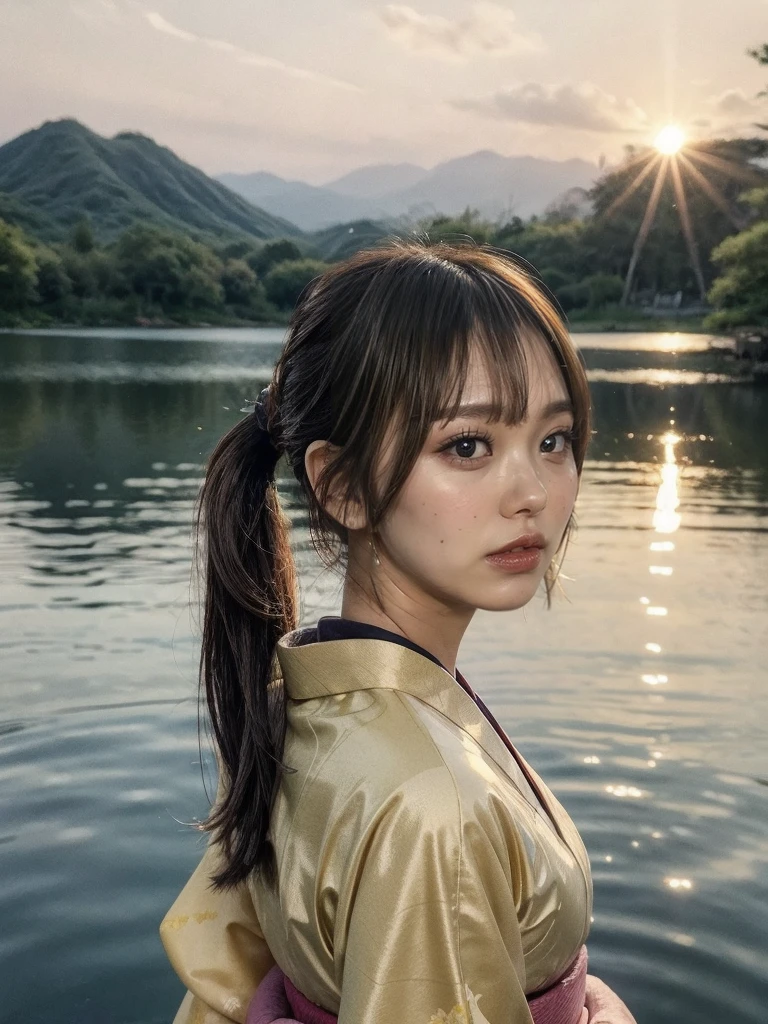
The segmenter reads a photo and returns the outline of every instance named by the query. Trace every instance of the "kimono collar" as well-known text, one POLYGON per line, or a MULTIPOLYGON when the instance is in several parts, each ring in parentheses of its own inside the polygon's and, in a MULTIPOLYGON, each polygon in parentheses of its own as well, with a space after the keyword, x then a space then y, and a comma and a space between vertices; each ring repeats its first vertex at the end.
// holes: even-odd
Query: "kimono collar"
POLYGON ((278 641, 276 653, 287 696, 295 700, 309 699, 367 689, 394 689, 409 693, 429 703, 440 698, 445 690, 461 688, 454 677, 436 662, 409 648, 386 640, 367 638, 349 638, 310 643, 315 633, 314 629, 298 629, 286 634, 278 641))
MULTIPOLYGON (((415 651, 385 640, 362 638, 308 642, 314 635, 313 629, 300 629, 286 634, 277 642, 274 681, 282 677, 287 698, 299 701, 369 689, 391 689, 409 694, 441 713, 474 739, 518 789, 529 804, 540 814, 540 808, 522 769, 468 693, 446 669, 415 651)), ((542 798, 550 825, 560 834, 559 824, 553 824, 559 816, 547 795, 542 798)), ((537 774, 524 762, 526 768, 534 778, 541 793, 546 792, 537 774)))

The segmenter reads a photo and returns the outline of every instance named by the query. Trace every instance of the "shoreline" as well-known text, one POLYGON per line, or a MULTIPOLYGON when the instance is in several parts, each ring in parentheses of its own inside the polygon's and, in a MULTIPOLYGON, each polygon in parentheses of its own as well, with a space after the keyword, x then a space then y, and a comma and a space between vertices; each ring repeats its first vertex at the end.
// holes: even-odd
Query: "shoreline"
POLYGON ((111 320, 81 322, 51 320, 39 321, 25 319, 13 324, 0 321, 0 334, 7 334, 17 332, 42 332, 50 330, 59 332, 68 330, 79 331, 83 330, 122 329, 171 330, 233 328, 286 328, 289 320, 288 316, 281 320, 246 320, 237 318, 205 319, 198 321, 181 321, 169 319, 111 320))
MULTIPOLYGON (((285 319, 257 320, 248 320, 237 318, 218 318, 180 321, 172 319, 106 320, 98 322, 61 321, 49 319, 20 318, 17 323, 0 322, 0 334, 9 334, 17 331, 32 332, 52 330, 125 329, 163 330, 233 328, 287 328, 290 316, 286 315, 285 319)), ((681 333, 704 334, 720 337, 734 338, 737 332, 717 332, 704 328, 702 318, 644 318, 624 321, 606 317, 593 320, 566 320, 566 326, 571 334, 591 333, 681 333)))
POLYGON ((584 319, 566 320, 569 331, 573 334, 584 333, 681 333, 710 334, 714 336, 733 337, 733 334, 716 332, 706 329, 702 317, 674 318, 641 317, 636 319, 618 319, 607 316, 590 320, 584 319))

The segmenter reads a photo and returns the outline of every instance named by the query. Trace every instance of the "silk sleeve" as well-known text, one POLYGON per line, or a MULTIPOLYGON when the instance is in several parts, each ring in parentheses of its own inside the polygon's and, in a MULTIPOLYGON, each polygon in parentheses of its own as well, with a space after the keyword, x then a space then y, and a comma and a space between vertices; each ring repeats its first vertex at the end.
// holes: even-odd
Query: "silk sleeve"
POLYGON ((468 811, 462 808, 450 770, 441 767, 425 770, 392 795, 364 836, 357 839, 349 882, 354 894, 347 909, 347 934, 344 942, 339 1024, 533 1024, 524 991, 525 975, 516 901, 520 892, 520 875, 515 865, 514 840, 480 799, 468 811))
POLYGON ((210 887, 210 877, 217 869, 216 847, 209 846, 200 863, 160 925, 160 935, 171 964, 188 990, 173 1024, 243 1024, 251 997, 262 979, 274 962, 261 930, 249 891, 244 883, 231 890, 217 891, 210 887))

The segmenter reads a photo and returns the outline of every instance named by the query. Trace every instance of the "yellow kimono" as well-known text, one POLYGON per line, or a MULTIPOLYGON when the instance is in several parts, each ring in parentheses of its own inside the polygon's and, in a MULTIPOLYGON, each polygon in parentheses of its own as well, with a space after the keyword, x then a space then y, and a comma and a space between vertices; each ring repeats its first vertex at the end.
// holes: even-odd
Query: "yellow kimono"
POLYGON ((592 897, 589 861, 574 823, 532 770, 546 806, 541 806, 519 765, 474 701, 450 673, 419 653, 386 640, 357 638, 306 643, 307 631, 296 630, 279 641, 275 667, 286 687, 288 727, 283 761, 297 771, 284 775, 270 824, 279 880, 275 890, 252 878, 234 890, 217 894, 208 887, 217 849, 211 846, 161 925, 161 936, 171 962, 188 989, 174 1024, 219 1024, 244 1021, 249 1002, 260 980, 275 962, 307 998, 337 1015, 341 1024, 532 1024, 525 996, 554 983, 575 957, 589 931, 592 897))

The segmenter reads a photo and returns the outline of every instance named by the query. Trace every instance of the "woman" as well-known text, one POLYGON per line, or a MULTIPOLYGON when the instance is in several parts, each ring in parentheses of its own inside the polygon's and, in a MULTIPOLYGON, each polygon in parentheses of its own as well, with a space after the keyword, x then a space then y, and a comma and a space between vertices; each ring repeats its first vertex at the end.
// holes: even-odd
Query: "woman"
POLYGON ((478 247, 397 243, 353 257, 312 283, 297 307, 272 381, 253 411, 224 436, 211 457, 200 499, 198 524, 205 543, 205 610, 200 670, 220 765, 219 796, 205 827, 213 837, 201 863, 160 927, 167 953, 189 991, 175 1020, 182 1022, 244 1021, 277 974, 288 990, 347 1024, 428 1024, 439 1021, 529 1024, 537 995, 582 969, 577 1020, 631 1021, 621 1002, 596 981, 583 999, 584 943, 589 929, 592 895, 588 857, 568 814, 514 748, 455 664, 460 641, 476 609, 511 610, 527 605, 543 582, 548 603, 567 542, 590 428, 588 387, 580 359, 555 309, 531 278, 501 254, 478 247), (278 457, 284 456, 302 487, 314 542, 327 564, 344 566, 342 614, 298 630, 295 570, 273 476, 278 457))

